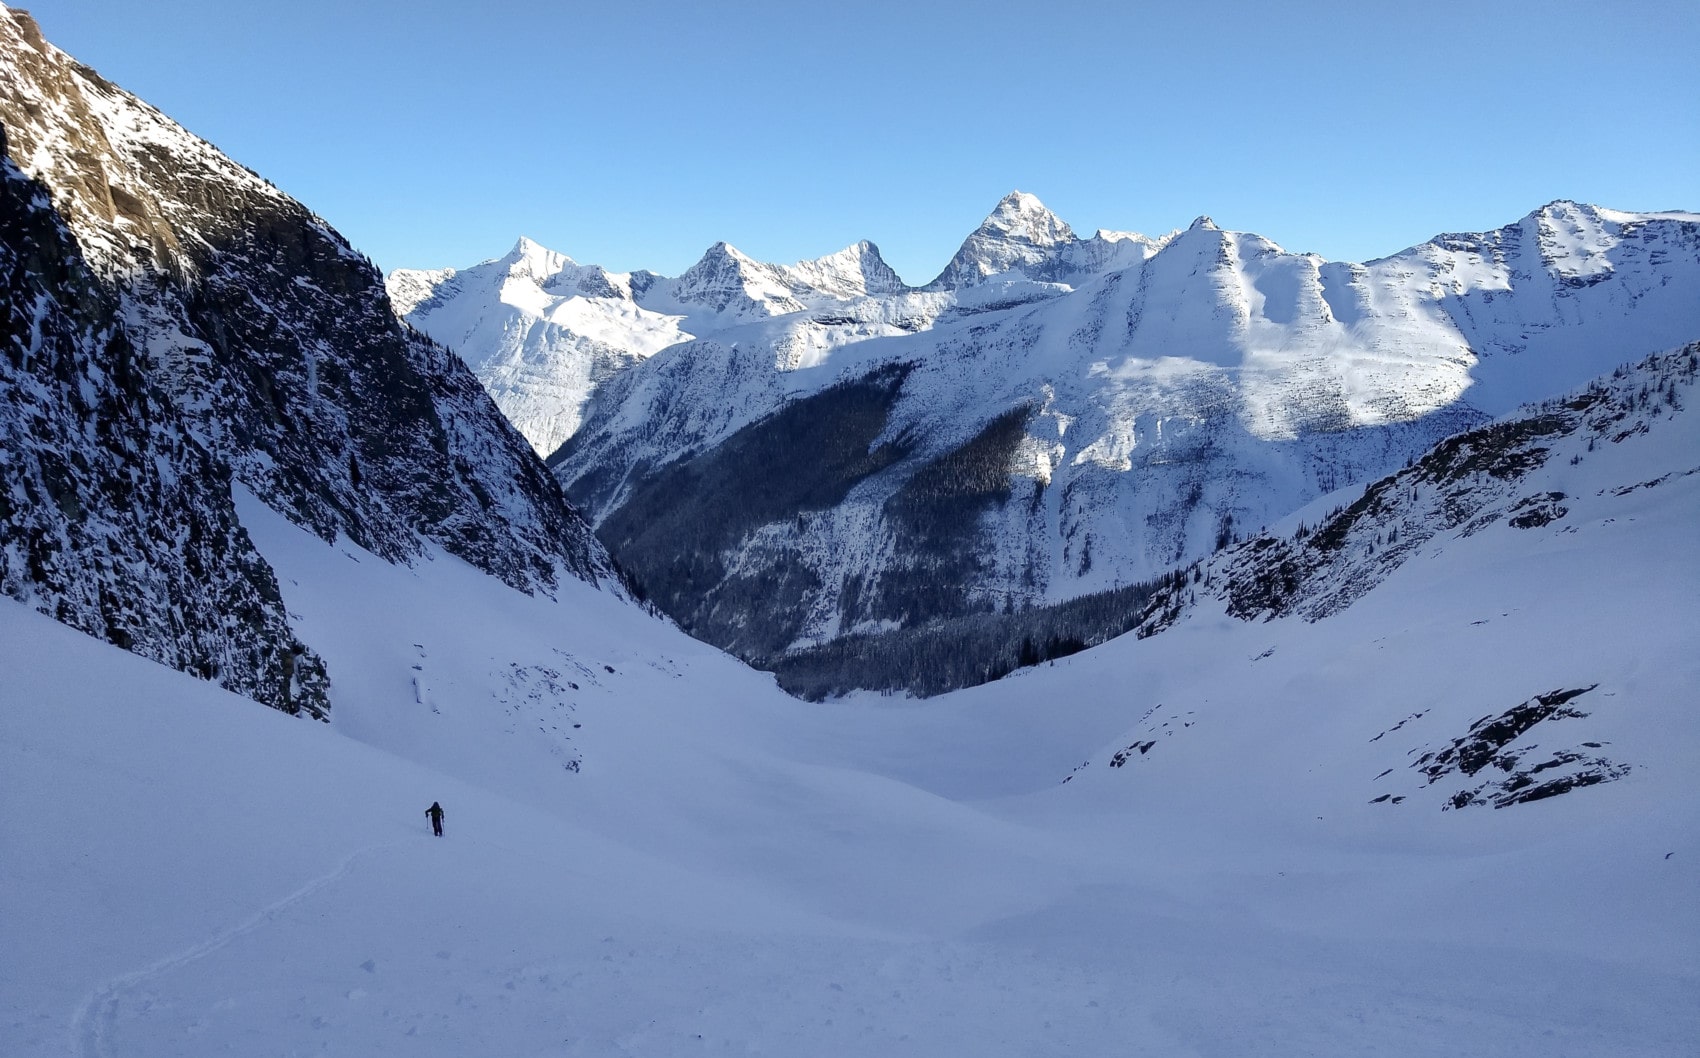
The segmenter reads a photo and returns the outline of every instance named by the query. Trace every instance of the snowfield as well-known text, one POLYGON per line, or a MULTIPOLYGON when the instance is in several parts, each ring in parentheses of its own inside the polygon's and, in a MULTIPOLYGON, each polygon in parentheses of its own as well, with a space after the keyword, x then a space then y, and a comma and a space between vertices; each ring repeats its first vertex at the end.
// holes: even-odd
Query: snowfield
POLYGON ((1557 522, 1436 536, 1350 609, 1322 620, 1237 621, 1200 604, 1175 626, 926 702, 868 696, 815 706, 611 595, 568 580, 557 601, 520 594, 440 551, 409 569, 310 536, 243 494, 237 509, 279 578, 295 630, 324 655, 332 676, 332 725, 293 719, 89 639, 9 601, 0 607, 0 892, 0 1052, 9 1055, 353 1054, 366 1055, 1689 1055, 1700 1042, 1700 800, 1694 796, 1696 655, 1700 431, 1673 411, 1642 434, 1539 471, 1572 498, 1557 522), (1586 749, 1627 769, 1615 780, 1507 808, 1447 806, 1462 780, 1430 783, 1414 763, 1538 695, 1588 688, 1504 746, 1507 753, 1586 749), (432 839, 422 812, 435 799, 447 809, 446 838, 432 839))

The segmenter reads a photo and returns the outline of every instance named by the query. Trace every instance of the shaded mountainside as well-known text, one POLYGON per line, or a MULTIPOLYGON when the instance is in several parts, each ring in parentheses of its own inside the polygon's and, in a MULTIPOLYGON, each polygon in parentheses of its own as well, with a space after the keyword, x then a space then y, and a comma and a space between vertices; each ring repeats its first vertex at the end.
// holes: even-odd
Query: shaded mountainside
POLYGON ((0 332, 6 343, 0 362, 0 593, 33 605, 69 626, 276 707, 323 717, 328 707, 323 663, 292 635, 273 572, 248 539, 231 501, 229 468, 181 429, 168 399, 144 373, 145 358, 118 317, 118 302, 96 282, 40 184, 21 175, 8 157, 0 157, 0 332))
MULTIPOLYGON (((15 319, 31 319, 39 303, 52 327, 13 332, 11 423, 56 415, 68 437, 64 457, 72 467, 99 464, 89 444, 135 453, 170 444, 183 474, 160 467, 160 476, 199 480, 190 494, 145 488, 145 470, 121 494, 84 479, 84 504, 59 503, 60 516, 31 504, 32 535, 73 539, 109 519, 169 526, 185 518, 152 505, 203 506, 217 548, 195 561, 210 566, 255 562, 228 513, 232 480, 327 541, 341 535, 389 561, 415 562, 437 546, 523 591, 553 591, 561 574, 614 584, 606 556, 558 486, 459 359, 396 320, 377 270, 318 217, 148 106, 46 43, 27 14, 0 10, 0 117, 10 161, 45 193, 14 192, 35 230, 60 232, 51 252, 40 234, 15 247, 7 294, 15 319), (55 337, 60 387, 81 374, 86 381, 75 398, 25 384, 21 370, 55 337), (101 414, 97 427, 82 410, 114 399, 147 414, 101 414)), ((225 610, 205 599, 172 610, 185 642, 199 635, 223 644, 195 648, 248 660, 213 664, 182 656, 170 661, 280 705, 275 653, 291 646, 273 590, 267 613, 227 628, 225 610)), ((108 596, 122 606, 135 600, 134 586, 99 562, 50 581, 33 573, 7 590, 51 611, 70 595, 108 596)), ((143 544, 137 561, 177 585, 178 541, 143 544)), ((99 632, 140 644, 170 638, 157 613, 99 632)), ((270 574, 262 562, 250 570, 199 571, 203 578, 238 577, 262 598, 270 574)), ((15 516, 0 531, 19 532, 15 516)))
POLYGON ((1155 580, 1017 612, 975 613, 882 632, 851 634, 808 648, 757 660, 758 666, 773 671, 781 687, 794 695, 817 701, 862 690, 904 694, 924 698, 990 682, 1020 669, 1065 657, 1108 641, 1137 627, 1153 595, 1188 575, 1178 571, 1155 580))
MULTIPOLYGON (((1568 531, 1573 507, 1597 505, 1700 474, 1700 446, 1673 435, 1672 426, 1692 432, 1694 419, 1686 413, 1700 369, 1700 344, 1694 344, 1625 366, 1569 396, 1530 406, 1517 414, 1445 439, 1406 468, 1371 484, 1352 501, 1284 535, 1261 533, 1236 544, 1225 535, 1220 552, 1146 581, 1049 605, 936 619, 886 631, 846 635, 821 644, 757 659, 791 693, 817 700, 862 689, 929 696, 998 679, 1019 668, 1066 656, 1132 631, 1140 639, 1161 633, 1191 615, 1219 611, 1246 623, 1290 617, 1312 622, 1342 613, 1413 558, 1496 526, 1519 532, 1568 531), (1606 446, 1626 446, 1660 453, 1653 461, 1669 468, 1646 479, 1614 479, 1585 498, 1558 488, 1606 446)), ((1530 799, 1531 780, 1501 791, 1505 804, 1530 799)), ((1570 781, 1566 770, 1542 781, 1570 781)))
POLYGON ((636 587, 691 634, 747 658, 780 652, 800 634, 807 598, 821 586, 808 564, 792 560, 780 549, 765 553, 760 544, 763 527, 836 507, 857 484, 902 460, 908 448, 899 441, 876 445, 905 372, 897 369, 838 386, 791 405, 736 434, 728 442, 699 456, 680 459, 643 478, 628 500, 598 530, 612 545, 636 587))
MULTIPOLYGON (((598 535, 650 598, 689 632, 761 666, 789 672, 786 655, 802 650, 811 668, 824 656, 812 650, 841 636, 859 637, 855 655, 890 629, 1040 608, 1154 579, 1189 557, 1284 513, 1287 506, 1390 469, 1439 438, 1480 420, 1466 409, 1436 414, 1423 422, 1314 433, 1254 446, 1226 414, 1161 423, 1127 469, 1088 464, 1054 480, 1048 451, 1033 436, 1058 429, 1042 405, 1021 402, 982 423, 969 419, 944 436, 906 420, 928 391, 914 381, 932 369, 926 362, 899 361, 802 396, 747 424, 716 445, 693 448, 659 463, 581 460, 581 442, 595 444, 604 434, 581 433, 551 460, 576 504, 606 511, 598 535), (1154 552, 1127 570, 1127 540, 1136 538, 1154 552)), ((697 347, 691 368, 708 374, 746 370, 739 353, 697 347)), ((999 648, 1013 661, 1025 632, 999 648)), ((632 374, 613 383, 622 391, 643 378, 632 374)), ((703 408, 702 416, 726 415, 731 408, 703 408)), ((918 675, 917 691, 938 682, 918 675)), ((654 408, 665 422, 673 408, 654 408)))

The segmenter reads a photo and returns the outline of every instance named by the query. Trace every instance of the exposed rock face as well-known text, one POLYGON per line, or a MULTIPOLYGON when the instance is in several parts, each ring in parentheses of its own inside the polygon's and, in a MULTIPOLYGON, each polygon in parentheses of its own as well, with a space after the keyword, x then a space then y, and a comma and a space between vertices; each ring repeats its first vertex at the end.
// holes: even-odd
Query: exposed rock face
POLYGON ((0 591, 85 632, 276 707, 323 718, 328 708, 324 665, 290 631, 274 575, 239 523, 229 490, 230 470, 183 429, 167 398, 145 373, 145 357, 118 316, 118 301, 98 285, 41 185, 20 173, 8 157, 0 157, 0 394, 0 591))
MULTIPOLYGON (((28 15, 0 10, 0 114, 9 162, 37 185, 17 184, 12 209, 41 233, 13 246, 7 296, 13 316, 9 427, 33 435, 32 416, 56 416, 66 434, 107 431, 113 450, 166 451, 164 492, 147 488, 149 472, 138 468, 123 496, 101 489, 94 453, 71 445, 64 457, 92 469, 78 503, 58 502, 58 519, 31 502, 32 537, 77 540, 108 520, 185 531, 132 557, 166 580, 236 578, 264 600, 270 575, 256 555, 236 543, 241 531, 228 511, 230 480, 328 541, 340 534, 390 561, 415 561, 434 544, 524 591, 549 591, 562 572, 590 580, 613 579, 606 557, 548 474, 459 359, 396 320, 378 272, 322 220, 156 111, 44 42, 28 15), (52 392, 25 384, 50 360, 61 388, 82 376, 81 393, 52 392), (32 331, 33 305, 47 305, 48 330, 32 331), (201 528, 186 511, 209 503, 201 528), (129 411, 99 411, 114 400, 129 411)), ((197 595, 175 610, 176 630, 158 614, 125 621, 122 634, 136 643, 211 640, 164 659, 280 705, 272 654, 293 648, 273 586, 257 617, 227 628, 228 611, 197 595), (202 664, 209 650, 231 661, 202 664)), ((94 559, 75 574, 49 580, 30 572, 7 589, 50 611, 76 594, 133 602, 135 588, 94 559)), ((9 540, 21 531, 17 513, 0 521, 9 540)))

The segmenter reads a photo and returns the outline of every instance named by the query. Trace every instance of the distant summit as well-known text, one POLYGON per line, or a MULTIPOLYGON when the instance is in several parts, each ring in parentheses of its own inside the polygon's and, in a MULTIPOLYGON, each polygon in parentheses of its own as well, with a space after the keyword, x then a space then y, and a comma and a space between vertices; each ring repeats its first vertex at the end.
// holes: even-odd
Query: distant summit
POLYGON ((908 289, 901 278, 883 259, 877 246, 869 241, 863 240, 835 253, 811 260, 802 261, 785 269, 797 283, 811 291, 837 298, 898 294, 908 289))
POLYGON ((993 276, 1015 273, 1026 279, 1048 282, 1074 282, 1115 266, 1138 263, 1155 244, 1137 233, 1100 232, 1082 241, 1068 224, 1044 206, 1035 195, 1015 190, 1004 197, 976 230, 968 236, 942 273, 923 289, 931 291, 958 290, 976 285, 993 276))

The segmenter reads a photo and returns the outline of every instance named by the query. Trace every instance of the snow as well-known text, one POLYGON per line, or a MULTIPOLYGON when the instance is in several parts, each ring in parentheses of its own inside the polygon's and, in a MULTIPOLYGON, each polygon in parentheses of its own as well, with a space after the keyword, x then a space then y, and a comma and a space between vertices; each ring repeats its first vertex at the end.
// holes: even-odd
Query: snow
POLYGON ((441 552, 409 569, 304 533, 244 495, 238 510, 278 576, 296 630, 330 664, 334 724, 299 722, 83 637, 9 601, 0 606, 0 883, 12 912, 0 919, 0 1054, 243 1053, 677 1055, 721 1052, 787 1054, 1686 1055, 1700 1038, 1700 908, 1691 897, 1700 826, 1692 775, 1700 740, 1692 709, 1700 556, 1691 545, 1700 485, 1700 430, 1691 413, 1668 413, 1644 435, 1551 461, 1529 488, 1563 488, 1572 512, 1556 524, 1436 537, 1347 612, 1319 621, 1237 622, 1205 609, 1150 640, 1124 639, 990 685, 922 702, 872 696, 813 706, 609 594, 567 581, 557 600, 520 595, 441 552), (1537 694, 1593 684, 1575 718, 1527 734, 1551 748, 1586 739, 1631 769, 1621 780, 1506 809, 1440 809, 1451 788, 1423 785, 1411 755, 1537 694), (445 839, 431 838, 422 812, 435 799, 447 809, 445 839))
POLYGON ((385 279, 394 309, 436 340, 461 353, 502 410, 541 455, 547 456, 578 428, 584 403, 601 379, 659 351, 692 338, 683 315, 650 310, 632 301, 632 276, 579 264, 522 236, 508 255, 464 269, 396 270, 385 279))
MULTIPOLYGON (((1358 265, 1291 253, 1253 233, 1223 231, 1205 218, 1163 239, 1059 242, 1030 263, 945 291, 854 299, 831 311, 798 312, 699 328, 700 340, 666 349, 600 384, 559 472, 570 486, 610 481, 714 446, 789 401, 889 363, 914 364, 882 437, 916 444, 915 462, 942 454, 1012 408, 1039 408, 1027 427, 1042 459, 1023 458, 1016 490, 1048 486, 1036 518, 1018 498, 981 528, 983 551, 997 556, 980 588, 995 597, 1051 602, 1147 578, 1212 549, 1225 517, 1244 529, 1273 522, 1319 495, 1384 474, 1448 433, 1575 386, 1626 360, 1690 340, 1700 331, 1700 244, 1687 214, 1630 214, 1558 201, 1494 232, 1444 236, 1391 257, 1358 265), (1093 246, 1137 255, 1097 259, 1100 271, 1071 271, 1093 246), (1048 423, 1069 421, 1066 436, 1048 423)), ((880 546, 880 519, 848 510, 759 533, 764 548, 785 550, 813 571, 822 583, 799 643, 827 637, 841 587, 880 546), (845 542, 848 526, 868 526, 876 538, 845 542)), ((1026 216, 1036 198, 1008 197, 963 248, 977 262, 992 260, 969 251, 1026 216)), ((895 470, 850 499, 875 511, 904 479, 895 470)), ((621 485, 586 498, 598 523, 625 499, 621 485)))
POLYGON ((775 347, 789 347, 775 361, 786 369, 818 362, 836 345, 903 331, 892 321, 935 318, 943 300, 912 294, 866 240, 824 257, 781 267, 757 262, 728 244, 718 243, 677 280, 650 276, 647 281, 583 264, 522 237, 506 256, 464 269, 396 270, 385 279, 395 311, 428 335, 461 354, 500 407, 540 455, 547 457, 579 428, 588 399, 606 379, 667 348, 681 345, 704 333, 730 334, 745 326, 820 309, 845 322, 822 329, 805 320, 801 339, 771 341, 775 347))

